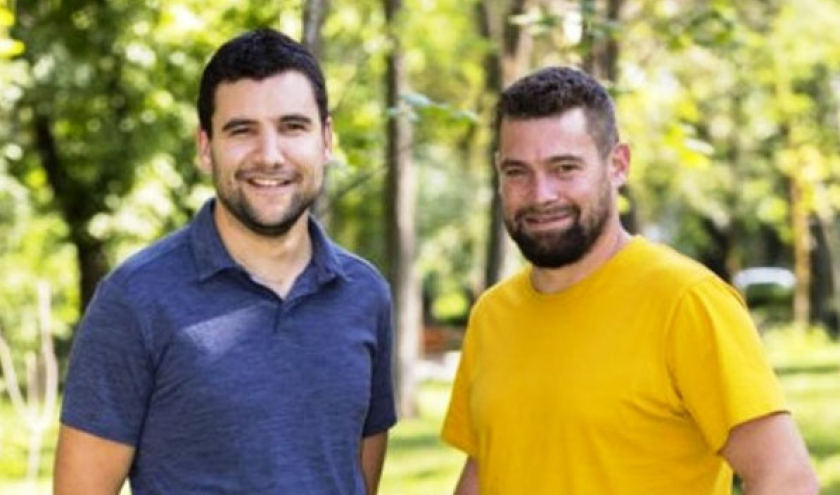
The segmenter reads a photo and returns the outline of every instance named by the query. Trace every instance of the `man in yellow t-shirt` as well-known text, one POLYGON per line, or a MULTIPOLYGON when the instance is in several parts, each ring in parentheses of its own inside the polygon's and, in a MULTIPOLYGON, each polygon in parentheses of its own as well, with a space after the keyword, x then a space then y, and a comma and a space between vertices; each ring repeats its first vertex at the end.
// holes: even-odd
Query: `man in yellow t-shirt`
POLYGON ((628 146, 619 142, 612 102, 602 86, 585 74, 569 68, 546 68, 522 79, 504 91, 496 110, 500 145, 496 162, 506 228, 531 265, 485 293, 473 308, 442 438, 468 455, 455 495, 512 495, 717 495, 730 493, 733 469, 744 480, 745 494, 812 494, 819 490, 806 449, 788 412, 749 315, 736 292, 704 267, 667 248, 628 234, 621 226, 616 206, 617 190, 625 182, 631 160, 628 146))

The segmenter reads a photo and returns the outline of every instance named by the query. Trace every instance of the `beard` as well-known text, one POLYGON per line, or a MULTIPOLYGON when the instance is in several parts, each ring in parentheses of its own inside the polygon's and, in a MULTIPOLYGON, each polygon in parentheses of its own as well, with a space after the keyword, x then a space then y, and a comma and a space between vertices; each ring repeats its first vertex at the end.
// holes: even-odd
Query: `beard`
MULTIPOLYGON (((284 236, 297 222, 304 213, 311 208, 320 193, 322 186, 311 190, 304 189, 293 192, 286 209, 279 217, 269 220, 265 219, 248 199, 241 189, 236 186, 236 180, 226 182, 214 163, 213 170, 213 179, 216 191, 216 196, 229 212, 243 225, 251 231, 261 236, 275 238, 284 236)), ((237 177, 242 172, 237 172, 237 177)))
POLYGON ((584 257, 602 235, 613 208, 609 187, 604 183, 600 189, 597 200, 589 214, 584 216, 579 205, 564 206, 571 214, 573 218, 572 225, 563 230, 548 232, 530 233, 526 231, 525 217, 534 213, 555 213, 559 208, 539 208, 534 206, 523 209, 515 213, 513 218, 505 218, 505 225, 511 237, 515 242, 526 259, 538 268, 560 268, 575 263, 584 257))

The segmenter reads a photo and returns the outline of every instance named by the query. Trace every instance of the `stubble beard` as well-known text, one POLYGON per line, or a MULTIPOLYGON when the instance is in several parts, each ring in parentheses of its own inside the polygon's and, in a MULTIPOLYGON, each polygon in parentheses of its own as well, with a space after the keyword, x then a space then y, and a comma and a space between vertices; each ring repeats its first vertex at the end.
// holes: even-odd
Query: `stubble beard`
POLYGON ((563 230, 550 232, 528 233, 525 229, 524 217, 535 211, 535 207, 526 208, 517 212, 512 218, 505 218, 505 225, 510 236, 515 242, 526 259, 538 268, 561 268, 579 261, 587 254, 602 235, 613 210, 609 186, 602 184, 596 204, 588 217, 582 218, 581 208, 577 205, 567 206, 573 216, 572 225, 563 230))
POLYGON ((323 187, 323 182, 314 192, 296 191, 292 194, 287 208, 280 218, 270 221, 262 219, 258 211, 247 198, 234 179, 229 186, 224 184, 224 180, 214 162, 213 167, 213 178, 217 197, 224 206, 241 224, 254 233, 262 237, 277 238, 286 235, 292 227, 296 224, 303 214, 309 210, 315 202, 323 187))

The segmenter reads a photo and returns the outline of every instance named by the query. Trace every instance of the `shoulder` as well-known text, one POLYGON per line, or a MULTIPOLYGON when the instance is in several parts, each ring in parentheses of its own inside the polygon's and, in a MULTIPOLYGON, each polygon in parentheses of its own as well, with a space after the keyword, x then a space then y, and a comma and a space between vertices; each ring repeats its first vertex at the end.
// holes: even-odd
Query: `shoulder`
POLYGON ((736 327, 753 328, 746 305, 741 295, 736 289, 705 266, 667 246, 645 241, 644 252, 635 263, 641 283, 645 284, 645 293, 668 308, 666 320, 669 326, 684 326, 687 321, 702 333, 707 333, 717 325, 732 329, 736 327))
POLYGON ((708 287, 738 295, 736 290, 704 265, 668 246, 641 238, 634 240, 633 250, 626 265, 636 281, 643 284, 653 291, 658 293, 664 298, 684 295, 689 292, 702 291, 708 287))
MULTIPOLYGON (((95 293, 82 318, 76 340, 93 345, 104 343, 111 345, 122 345, 127 342, 141 342, 145 348, 150 349, 152 340, 148 323, 150 308, 154 306, 154 301, 171 296, 172 292, 162 280, 167 277, 174 277, 192 264, 185 262, 185 256, 189 256, 185 234, 186 230, 182 229, 135 253, 120 264, 99 283, 95 293)), ((84 343, 79 348, 87 347, 84 343)))
POLYGON ((390 289, 386 280, 379 270, 369 261, 356 254, 351 252, 335 243, 331 242, 331 247, 335 254, 336 259, 347 281, 356 289, 361 290, 372 291, 385 301, 390 302, 390 289))
POLYGON ((185 227, 168 235, 128 257, 106 276, 101 285, 102 289, 130 292, 133 297, 151 290, 156 290, 163 286, 168 285, 168 281, 181 278, 188 272, 195 272, 189 240, 189 228, 185 227))
POLYGON ((528 298, 530 292, 529 271, 526 267, 486 289, 477 299, 471 311, 471 315, 477 315, 483 313, 492 308, 495 308, 503 311, 512 310, 511 305, 518 305, 527 304, 528 298))

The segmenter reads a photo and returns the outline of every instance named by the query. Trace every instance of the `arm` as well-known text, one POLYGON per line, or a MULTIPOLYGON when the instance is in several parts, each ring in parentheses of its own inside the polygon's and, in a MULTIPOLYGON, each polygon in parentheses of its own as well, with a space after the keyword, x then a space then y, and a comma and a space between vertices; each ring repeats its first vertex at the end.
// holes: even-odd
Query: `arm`
POLYGON ((478 495, 479 491, 478 472, 478 467, 477 463, 473 458, 469 457, 466 462, 463 469, 454 493, 454 495, 478 495))
POLYGON ((731 430, 721 453, 744 483, 745 495, 783 494, 790 495, 811 495, 819 492, 818 482, 810 464, 808 453, 791 416, 785 413, 777 413, 746 422, 735 427, 731 430))
POLYGON ((126 479, 134 454, 134 448, 127 445, 102 438, 62 424, 60 428, 54 468, 54 495, 117 495, 126 479))
POLYGON ((368 495, 374 495, 377 493, 387 445, 388 432, 386 431, 362 439, 360 457, 362 471, 368 495))

